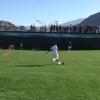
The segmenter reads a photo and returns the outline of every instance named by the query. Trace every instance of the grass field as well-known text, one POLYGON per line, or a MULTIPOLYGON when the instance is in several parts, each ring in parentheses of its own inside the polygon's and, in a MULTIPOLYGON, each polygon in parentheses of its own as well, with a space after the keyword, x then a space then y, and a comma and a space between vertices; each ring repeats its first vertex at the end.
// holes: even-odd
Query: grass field
POLYGON ((4 50, 0 50, 0 100, 100 100, 100 51, 62 51, 60 52, 61 60, 65 62, 65 65, 58 65, 53 63, 51 53, 47 54, 43 51, 32 51, 16 50, 11 52, 11 54, 7 55, 8 56, 2 55, 6 52, 4 50))

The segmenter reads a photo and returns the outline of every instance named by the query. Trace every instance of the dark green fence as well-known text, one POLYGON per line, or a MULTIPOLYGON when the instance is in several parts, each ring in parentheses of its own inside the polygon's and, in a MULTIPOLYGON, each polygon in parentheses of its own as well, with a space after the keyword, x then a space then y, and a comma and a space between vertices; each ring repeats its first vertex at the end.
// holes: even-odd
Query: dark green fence
POLYGON ((72 44, 72 49, 75 50, 95 50, 100 49, 100 34, 92 33, 85 34, 84 32, 84 34, 80 33, 82 34, 76 33, 55 33, 57 32, 53 33, 47 32, 46 33, 40 32, 42 33, 38 32, 33 32, 35 33, 29 32, 0 32, 0 48, 6 48, 11 44, 15 45, 15 49, 20 49, 21 47, 21 42, 23 45, 23 49, 35 49, 44 50, 49 49, 52 44, 52 42, 56 42, 57 43, 59 48, 65 50, 69 49, 68 48, 69 42, 70 40, 72 44))

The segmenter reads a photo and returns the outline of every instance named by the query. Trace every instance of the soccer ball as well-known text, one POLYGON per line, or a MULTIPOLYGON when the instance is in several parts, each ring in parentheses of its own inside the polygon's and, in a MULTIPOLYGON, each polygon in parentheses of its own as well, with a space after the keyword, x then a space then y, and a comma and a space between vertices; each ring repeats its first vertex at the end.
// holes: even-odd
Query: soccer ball
POLYGON ((64 65, 64 62, 58 62, 59 65, 64 65))
POLYGON ((61 63, 62 62, 58 62, 59 66, 61 63))

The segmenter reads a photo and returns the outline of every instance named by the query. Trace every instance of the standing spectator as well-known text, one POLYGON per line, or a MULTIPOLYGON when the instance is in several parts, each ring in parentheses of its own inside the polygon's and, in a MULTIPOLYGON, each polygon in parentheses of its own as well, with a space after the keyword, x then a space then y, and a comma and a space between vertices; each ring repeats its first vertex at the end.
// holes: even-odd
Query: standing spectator
POLYGON ((72 49, 72 45, 71 41, 69 41, 68 46, 68 50, 71 50, 72 49))

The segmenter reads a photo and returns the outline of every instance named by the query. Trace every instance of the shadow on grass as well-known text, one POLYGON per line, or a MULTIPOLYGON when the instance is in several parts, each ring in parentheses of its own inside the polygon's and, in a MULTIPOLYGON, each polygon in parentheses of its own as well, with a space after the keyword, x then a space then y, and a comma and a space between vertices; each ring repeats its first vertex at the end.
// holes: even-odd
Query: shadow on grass
POLYGON ((35 64, 37 65, 16 65, 13 67, 41 67, 52 66, 54 64, 43 64, 45 65, 39 64, 35 64))

